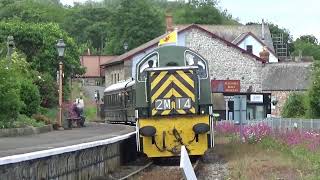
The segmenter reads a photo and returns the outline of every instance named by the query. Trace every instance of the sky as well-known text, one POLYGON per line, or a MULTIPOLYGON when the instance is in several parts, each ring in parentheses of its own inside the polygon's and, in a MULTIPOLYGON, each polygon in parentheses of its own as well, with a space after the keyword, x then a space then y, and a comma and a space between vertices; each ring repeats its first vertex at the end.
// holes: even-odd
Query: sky
MULTIPOLYGON (((288 29, 290 33, 293 37, 295 39, 302 35, 308 34, 312 34, 316 36, 319 42, 320 40, 320 0, 218 0, 220 9, 226 9, 234 17, 238 18, 241 21, 239 22, 244 24, 248 22, 261 22, 263 18, 266 22, 271 22, 278 25, 279 27, 288 29)), ((75 2, 84 2, 87 0, 59 0, 64 4, 72 5, 74 1, 75 2)))

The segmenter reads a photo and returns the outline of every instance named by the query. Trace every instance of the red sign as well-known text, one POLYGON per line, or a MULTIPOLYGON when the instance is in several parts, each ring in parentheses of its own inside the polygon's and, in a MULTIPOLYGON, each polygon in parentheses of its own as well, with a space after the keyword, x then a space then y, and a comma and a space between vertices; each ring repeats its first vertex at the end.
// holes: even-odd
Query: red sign
POLYGON ((240 92, 240 80, 211 80, 211 84, 212 92, 240 92))

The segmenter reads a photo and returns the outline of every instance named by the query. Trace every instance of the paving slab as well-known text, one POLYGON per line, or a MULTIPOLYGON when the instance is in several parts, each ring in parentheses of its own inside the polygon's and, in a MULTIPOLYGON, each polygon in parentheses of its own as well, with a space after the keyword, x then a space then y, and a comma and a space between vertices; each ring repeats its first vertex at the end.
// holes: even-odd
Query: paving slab
POLYGON ((31 135, 27 136, 11 137, 4 137, 0 138, 0 158, 2 157, 38 151, 45 150, 73 145, 101 140, 102 140, 122 135, 135 131, 135 128, 131 126, 119 125, 115 125, 103 123, 89 123, 86 127, 82 128, 73 128, 72 130, 52 131, 47 133, 31 135))

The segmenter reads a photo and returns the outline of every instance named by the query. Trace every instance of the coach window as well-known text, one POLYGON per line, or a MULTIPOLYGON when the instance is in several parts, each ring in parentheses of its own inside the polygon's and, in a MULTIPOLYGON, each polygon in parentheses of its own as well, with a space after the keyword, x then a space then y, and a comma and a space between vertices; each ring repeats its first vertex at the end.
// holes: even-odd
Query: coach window
POLYGON ((185 60, 186 66, 198 66, 198 74, 200 78, 206 79, 208 76, 207 64, 205 60, 198 55, 190 51, 186 51, 185 54, 185 60))
POLYGON ((138 66, 137 74, 139 82, 140 81, 145 81, 147 74, 145 70, 148 68, 151 68, 158 67, 158 53, 154 53, 150 55, 145 58, 141 61, 140 62, 138 66))

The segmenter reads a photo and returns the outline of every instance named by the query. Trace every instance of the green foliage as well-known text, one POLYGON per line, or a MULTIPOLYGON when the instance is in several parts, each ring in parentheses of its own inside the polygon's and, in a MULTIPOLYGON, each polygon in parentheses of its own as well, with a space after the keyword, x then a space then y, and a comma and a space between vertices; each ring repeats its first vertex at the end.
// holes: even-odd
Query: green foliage
POLYGON ((18 117, 20 109, 21 109, 22 103, 20 100, 20 84, 17 76, 13 69, 8 67, 8 61, 1 59, 0 62, 0 113, 0 128, 10 127, 16 118, 18 117))
POLYGON ((181 4, 180 8, 176 9, 174 15, 174 17, 175 23, 180 24, 188 24, 192 23, 199 24, 222 24, 223 18, 220 12, 215 6, 215 2, 206 2, 192 1, 191 3, 183 4, 181 4))
POLYGON ((150 3, 146 0, 121 0, 121 4, 120 6, 113 15, 111 19, 110 35, 107 40, 107 52, 110 54, 121 54, 125 51, 123 47, 124 42, 128 42, 128 50, 136 47, 164 33, 164 15, 156 9, 150 5, 150 3))
POLYGON ((317 38, 313 39, 312 36, 301 36, 301 37, 297 39, 294 43, 295 50, 293 53, 293 55, 297 56, 300 55, 300 51, 302 54, 302 56, 314 56, 312 57, 316 60, 320 60, 320 45, 317 44, 317 38))
POLYGON ((318 43, 318 42, 317 38, 313 35, 303 35, 301 36, 296 40, 304 41, 303 42, 314 44, 317 45, 318 43))
POLYGON ((34 85, 32 81, 28 80, 25 80, 21 82, 20 87, 20 98, 23 103, 24 103, 20 112, 21 113, 26 115, 30 117, 38 112, 40 104, 40 94, 38 89, 36 85, 34 85))
POLYGON ((41 99, 41 106, 47 108, 51 108, 56 106, 58 102, 58 93, 57 89, 58 89, 56 81, 51 75, 47 73, 44 73, 42 74, 39 73, 35 75, 34 83, 38 86, 41 99))
POLYGON ((19 115, 17 119, 14 123, 12 127, 17 128, 21 128, 30 126, 37 127, 41 127, 45 125, 45 123, 40 121, 39 122, 34 119, 29 117, 25 115, 19 115))
POLYGON ((3 20, 0 24, 0 42, 5 42, 8 35, 13 35, 16 47, 16 48, 26 55, 26 60, 30 63, 32 68, 40 72, 48 72, 52 77, 56 77, 56 71, 58 67, 57 52, 56 47, 55 47, 57 39, 62 38, 67 46, 65 56, 63 61, 64 67, 65 77, 70 77, 71 73, 71 67, 74 66, 74 72, 78 74, 83 73, 80 67, 78 47, 72 38, 67 35, 67 33, 60 29, 57 24, 49 23, 28 23, 17 21, 3 22, 3 20))
POLYGON ((315 63, 314 61, 314 67, 312 73, 313 71, 312 83, 311 87, 308 92, 309 97, 309 101, 310 113, 311 117, 315 118, 319 118, 320 116, 320 64, 317 60, 315 63))
POLYGON ((62 5, 56 0, 10 0, 12 1, 4 0, 0 0, 0 20, 4 20, 13 19, 20 20, 26 22, 60 22, 63 20, 65 13, 65 9, 63 9, 62 5))
POLYGON ((68 13, 62 26, 68 32, 80 43, 87 43, 94 49, 100 50, 104 49, 105 41, 108 35, 110 17, 111 15, 110 11, 105 7, 94 7, 80 6, 70 10, 68 13))
POLYGON ((305 116, 307 109, 307 103, 305 97, 305 95, 301 93, 294 93, 290 94, 284 105, 281 113, 282 117, 289 118, 294 118, 301 117, 305 116))
POLYGON ((88 106, 84 108, 84 113, 87 120, 92 120, 96 119, 97 115, 96 117, 96 107, 90 106, 88 106))

